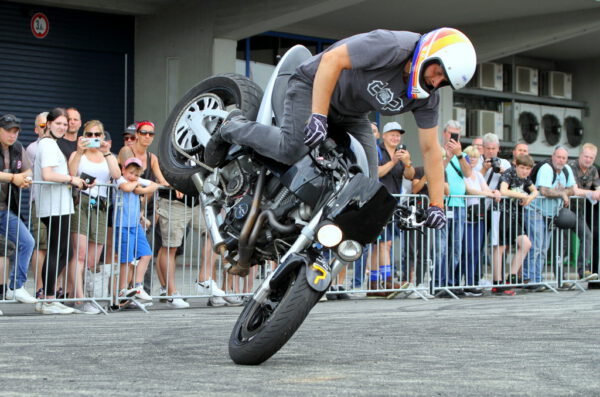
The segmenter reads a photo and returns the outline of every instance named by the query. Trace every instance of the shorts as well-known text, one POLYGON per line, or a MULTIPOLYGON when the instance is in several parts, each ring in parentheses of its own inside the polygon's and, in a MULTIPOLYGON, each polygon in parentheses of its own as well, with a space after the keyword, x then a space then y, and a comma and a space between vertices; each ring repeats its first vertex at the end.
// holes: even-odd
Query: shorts
POLYGON ((119 262, 122 264, 131 262, 144 256, 151 256, 152 252, 144 230, 140 225, 129 227, 116 227, 114 235, 115 237, 115 247, 120 247, 119 252, 119 262))
POLYGON ((94 242, 98 244, 105 244, 106 240, 107 226, 107 220, 106 199, 102 200, 103 204, 96 198, 91 198, 87 195, 81 193, 79 204, 74 206, 74 213, 71 217, 71 233, 75 233, 87 236, 88 242, 94 242), (97 202, 90 205, 90 199, 97 202))
POLYGON ((193 216, 197 219, 201 219, 199 206, 192 208, 177 200, 170 200, 165 198, 159 197, 157 201, 157 213, 159 217, 158 221, 161 234, 163 247, 178 247, 182 245, 183 239, 187 228, 190 224, 193 216))
POLYGON ((37 217, 36 206, 32 201, 30 218, 31 222, 31 226, 30 231, 36 243, 34 249, 35 250, 47 250, 47 243, 48 239, 47 228, 45 224, 41 222, 39 217, 37 217))
POLYGON ((527 234, 524 226, 524 219, 523 212, 515 210, 516 211, 501 211, 500 213, 498 227, 498 245, 502 246, 515 245, 518 236, 525 235, 527 234))

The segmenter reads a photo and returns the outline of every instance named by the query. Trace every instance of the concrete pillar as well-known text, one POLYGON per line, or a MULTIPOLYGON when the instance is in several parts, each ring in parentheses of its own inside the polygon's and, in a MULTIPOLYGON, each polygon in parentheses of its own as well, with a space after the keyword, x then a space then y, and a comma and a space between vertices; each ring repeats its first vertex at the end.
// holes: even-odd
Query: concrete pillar
POLYGON ((218 38, 213 39, 212 58, 212 74, 229 73, 234 73, 235 69, 237 42, 236 40, 218 38))

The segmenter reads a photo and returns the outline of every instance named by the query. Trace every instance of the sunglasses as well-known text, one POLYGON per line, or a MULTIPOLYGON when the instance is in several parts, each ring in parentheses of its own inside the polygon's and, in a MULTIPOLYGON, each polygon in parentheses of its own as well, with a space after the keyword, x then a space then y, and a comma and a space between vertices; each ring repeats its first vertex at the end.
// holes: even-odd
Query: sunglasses
POLYGON ((83 134, 85 135, 83 136, 88 137, 102 137, 103 135, 103 133, 99 132, 87 132, 83 134))
POLYGON ((124 136, 124 141, 134 141, 136 140, 135 136, 127 135, 129 136, 124 136))
POLYGON ((141 130, 136 132, 140 134, 141 135, 146 136, 150 135, 148 136, 154 136, 155 134, 156 133, 152 131, 142 130, 141 130))

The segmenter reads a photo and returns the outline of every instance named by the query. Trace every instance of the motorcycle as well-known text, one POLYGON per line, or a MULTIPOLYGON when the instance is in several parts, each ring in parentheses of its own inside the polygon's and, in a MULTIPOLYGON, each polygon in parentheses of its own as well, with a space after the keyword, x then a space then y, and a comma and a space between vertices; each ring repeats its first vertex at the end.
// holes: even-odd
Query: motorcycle
POLYGON ((279 125, 283 112, 283 101, 288 81, 298 65, 312 55, 305 47, 297 45, 286 52, 274 70, 264 94, 256 84, 241 75, 225 74, 208 78, 190 90, 175 107, 168 119, 160 139, 159 156, 164 176, 176 189, 200 198, 205 223, 215 251, 221 255, 231 274, 246 276, 252 266, 274 261, 277 265, 246 303, 232 331, 229 341, 229 355, 236 364, 257 365, 271 357, 291 338, 342 268, 361 257, 364 246, 375 240, 396 208, 396 201, 378 181, 369 178, 366 156, 362 147, 353 137, 342 131, 330 131, 331 138, 290 167, 262 156, 248 148, 232 146, 224 165, 213 169, 202 162, 204 149, 208 141, 232 109, 238 108, 244 112, 246 118, 270 125, 279 125), (333 251, 334 259, 329 263, 323 256, 322 247, 333 251))

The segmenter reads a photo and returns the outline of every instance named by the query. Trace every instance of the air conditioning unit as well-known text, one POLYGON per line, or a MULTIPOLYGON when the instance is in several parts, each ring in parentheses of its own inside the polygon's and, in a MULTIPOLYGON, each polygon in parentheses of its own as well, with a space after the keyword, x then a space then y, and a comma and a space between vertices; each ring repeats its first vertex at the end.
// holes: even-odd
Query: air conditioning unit
POLYGON ((516 92, 520 94, 538 95, 538 90, 539 86, 538 79, 538 70, 533 68, 518 66, 516 68, 516 92))
POLYGON ((472 137, 481 136, 489 132, 496 134, 503 141, 503 113, 499 112, 484 110, 472 110, 470 112, 468 133, 467 136, 472 137))
POLYGON ((568 73, 553 71, 549 71, 547 78, 547 95, 553 98, 568 99, 572 99, 572 75, 568 73))
POLYGON ((467 113, 466 108, 454 106, 452 109, 452 119, 460 122, 464 130, 466 127, 466 118, 467 113))
POLYGON ((501 91, 503 90, 503 68, 502 64, 494 63, 482 63, 477 66, 477 76, 476 87, 479 88, 488 90, 501 91))

